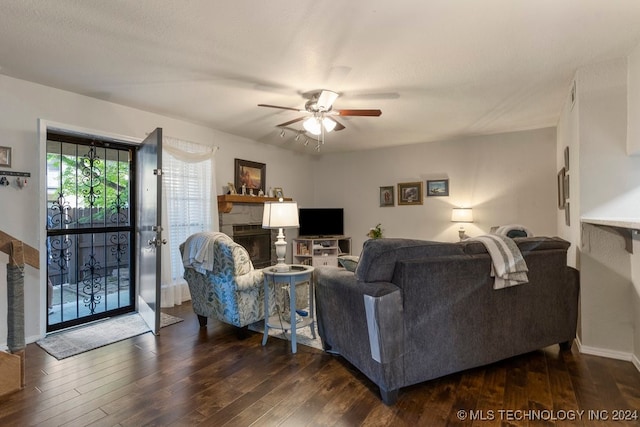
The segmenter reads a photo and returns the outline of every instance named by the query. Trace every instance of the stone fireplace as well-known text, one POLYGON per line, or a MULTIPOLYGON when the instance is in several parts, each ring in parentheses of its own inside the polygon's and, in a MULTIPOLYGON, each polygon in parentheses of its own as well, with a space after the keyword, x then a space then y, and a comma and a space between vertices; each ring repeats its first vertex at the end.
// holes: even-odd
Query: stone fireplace
POLYGON ((275 249, 273 243, 276 238, 277 230, 262 229, 263 199, 270 199, 247 196, 218 196, 219 208, 219 230, 228 235, 235 241, 247 249, 255 268, 262 268, 276 264, 275 249), (234 203, 227 203, 231 197, 234 203))

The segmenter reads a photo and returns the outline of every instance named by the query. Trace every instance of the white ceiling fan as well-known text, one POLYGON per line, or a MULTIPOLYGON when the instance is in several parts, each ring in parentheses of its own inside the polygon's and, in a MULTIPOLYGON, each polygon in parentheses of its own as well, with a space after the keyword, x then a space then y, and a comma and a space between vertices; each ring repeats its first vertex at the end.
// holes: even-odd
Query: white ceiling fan
MULTIPOLYGON (((303 128, 312 135, 321 137, 324 144, 324 132, 339 131, 345 129, 345 126, 336 119, 340 116, 363 116, 376 117, 381 115, 381 110, 377 109, 333 109, 333 104, 339 96, 337 92, 326 90, 321 90, 310 93, 310 99, 306 102, 304 110, 302 109, 265 104, 258 104, 258 106, 296 111, 305 113, 305 115, 289 121, 276 125, 283 128, 303 120, 303 128)), ((320 143, 320 138, 319 143, 316 148, 319 149, 320 143)))

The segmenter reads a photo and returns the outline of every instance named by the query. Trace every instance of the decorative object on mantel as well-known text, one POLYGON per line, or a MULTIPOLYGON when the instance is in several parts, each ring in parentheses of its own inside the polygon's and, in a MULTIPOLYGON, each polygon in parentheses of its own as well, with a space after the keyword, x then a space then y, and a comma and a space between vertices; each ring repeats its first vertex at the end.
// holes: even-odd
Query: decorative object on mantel
POLYGON ((372 239, 378 239, 383 237, 383 233, 379 222, 374 228, 371 228, 367 234, 367 238, 368 237, 372 239))
POLYGON ((423 187, 422 180, 417 182, 398 183, 398 205, 423 205, 423 187))
POLYGON ((11 162, 12 158, 11 153, 11 147, 0 146, 0 167, 11 167, 11 162))
POLYGON ((461 223, 460 227, 458 232, 459 234, 460 241, 464 240, 469 237, 465 233, 464 227, 462 223, 473 223, 473 214, 471 208, 453 208, 452 213, 451 222, 457 222, 461 223))
POLYGON ((282 198, 284 197, 283 190, 281 187, 274 187, 273 190, 273 197, 278 198, 282 198))
POLYGON ((228 184, 228 189, 229 189, 227 194, 229 194, 233 195, 237 194, 237 192, 234 184, 230 182, 228 184))
POLYGON ((266 164, 262 163, 239 159, 235 158, 234 177, 234 184, 236 189, 240 188, 244 189, 242 194, 247 194, 247 191, 255 190, 256 192, 260 190, 265 191, 266 175, 266 164))
POLYGON ((427 180, 427 197, 442 196, 449 196, 449 179, 444 179, 440 180, 427 180))
MULTIPOLYGON (((243 204, 262 204, 266 202, 278 201, 278 198, 270 197, 251 196, 245 195, 235 194, 217 195, 218 205, 218 212, 223 213, 227 213, 231 212, 234 203, 243 204)), ((283 198, 284 201, 291 201, 293 198, 283 198)))
POLYGON ((289 267, 285 262, 286 248, 287 244, 285 240, 284 231, 285 228, 299 228, 298 209, 297 202, 285 202, 282 198, 277 202, 265 202, 264 206, 262 227, 266 229, 278 229, 277 241, 275 242, 277 261, 274 269, 278 272, 282 272, 289 271, 289 267))

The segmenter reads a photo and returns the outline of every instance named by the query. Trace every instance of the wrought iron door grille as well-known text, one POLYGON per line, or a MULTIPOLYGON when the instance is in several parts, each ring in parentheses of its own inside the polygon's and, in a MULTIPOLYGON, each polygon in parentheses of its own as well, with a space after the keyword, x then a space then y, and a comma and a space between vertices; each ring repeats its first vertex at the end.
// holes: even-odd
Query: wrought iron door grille
POLYGON ((133 258, 131 252, 133 233, 131 213, 132 159, 132 148, 115 144, 57 135, 47 135, 47 236, 49 291, 48 298, 52 307, 49 311, 47 331, 51 331, 120 313, 134 310, 133 258))

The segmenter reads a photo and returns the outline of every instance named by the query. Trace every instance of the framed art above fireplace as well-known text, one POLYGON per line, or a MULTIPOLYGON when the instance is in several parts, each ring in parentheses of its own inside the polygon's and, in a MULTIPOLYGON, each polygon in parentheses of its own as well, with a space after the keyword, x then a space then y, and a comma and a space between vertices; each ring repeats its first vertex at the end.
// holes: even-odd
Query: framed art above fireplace
POLYGON ((237 192, 240 192, 243 187, 248 191, 253 190, 252 192, 257 195, 259 191, 265 192, 266 174, 266 164, 257 162, 239 159, 235 158, 234 177, 234 184, 237 192))

